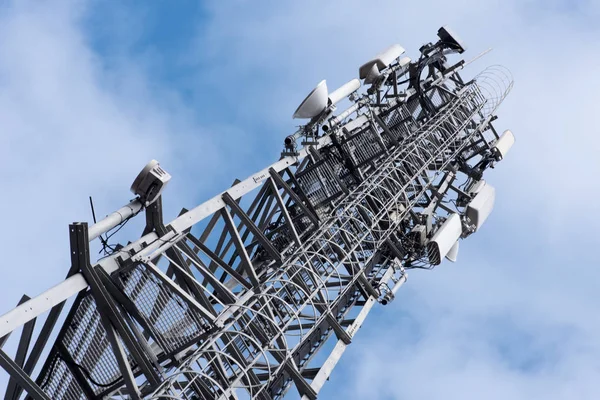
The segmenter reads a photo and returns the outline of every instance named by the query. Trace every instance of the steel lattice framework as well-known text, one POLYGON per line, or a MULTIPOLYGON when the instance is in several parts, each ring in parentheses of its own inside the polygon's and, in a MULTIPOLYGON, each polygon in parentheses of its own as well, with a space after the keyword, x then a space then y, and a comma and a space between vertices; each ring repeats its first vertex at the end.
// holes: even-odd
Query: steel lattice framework
POLYGON ((479 228, 474 202, 483 184, 482 173, 502 158, 501 137, 492 126, 497 108, 513 86, 509 73, 501 67, 490 67, 469 81, 459 75, 468 62, 448 63, 448 56, 465 50, 441 36, 440 42, 423 46, 419 59, 411 63, 397 57, 386 63, 367 91, 350 95, 351 106, 336 116, 333 104, 288 138, 280 160, 192 210, 184 210, 172 223, 163 223, 160 197, 150 204, 139 198, 91 228, 82 222, 70 225, 72 265, 66 280, 34 299, 24 298, 19 306, 0 318, 0 347, 14 330, 23 327, 14 359, 0 349, 0 364, 11 375, 5 398, 64 399, 278 399, 294 386, 303 399, 314 399, 375 303, 387 304, 407 278, 407 270, 436 266, 448 252, 435 247, 455 220, 459 230, 455 239, 467 237, 479 228), (110 250, 110 254, 93 265, 89 253, 89 241, 143 211, 146 217, 146 228, 139 240, 110 250), (35 322, 44 320, 36 332, 35 322))

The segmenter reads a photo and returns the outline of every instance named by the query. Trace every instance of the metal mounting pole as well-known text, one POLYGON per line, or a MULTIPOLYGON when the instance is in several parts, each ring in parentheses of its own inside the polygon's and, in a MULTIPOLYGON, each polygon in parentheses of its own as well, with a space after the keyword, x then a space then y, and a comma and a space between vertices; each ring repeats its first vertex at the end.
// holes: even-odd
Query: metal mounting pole
POLYGON ((134 199, 128 204, 99 221, 95 224, 89 227, 88 234, 89 241, 91 241, 98 237, 102 234, 117 226, 129 218, 130 218, 139 212, 143 207, 142 202, 138 199, 134 199))

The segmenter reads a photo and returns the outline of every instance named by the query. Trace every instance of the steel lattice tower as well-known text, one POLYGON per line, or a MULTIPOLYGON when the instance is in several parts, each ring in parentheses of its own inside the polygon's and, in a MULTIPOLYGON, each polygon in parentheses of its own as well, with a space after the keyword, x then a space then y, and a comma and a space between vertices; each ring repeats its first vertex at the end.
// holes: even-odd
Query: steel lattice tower
POLYGON ((323 81, 301 105, 294 116, 309 121, 286 139, 281 159, 215 197, 166 224, 162 220, 161 195, 170 176, 154 161, 147 165, 131 188, 139 196, 126 206, 89 228, 84 222, 69 225, 72 264, 65 281, 34 298, 23 297, 20 305, 0 318, 0 348, 14 331, 22 327, 14 358, 0 349, 0 365, 11 375, 4 399, 262 399, 279 399, 294 386, 303 399, 314 399, 375 303, 388 304, 405 281, 409 269, 438 266, 444 257, 455 260, 459 241, 478 230, 493 208, 494 188, 482 179, 483 172, 503 158, 515 139, 509 130, 500 135, 492 125, 497 108, 513 86, 509 73, 501 67, 488 68, 468 81, 460 76, 467 61, 449 62, 449 58, 464 52, 464 45, 448 28, 438 30, 439 41, 422 46, 418 60, 411 61, 396 44, 361 67, 359 73, 366 90, 359 90, 360 80, 353 80, 331 94, 323 81), (147 223, 141 238, 127 245, 108 249, 108 255, 92 265, 88 242, 116 228, 143 211, 147 223), (336 103, 349 98, 350 107, 340 113, 336 109, 336 103))

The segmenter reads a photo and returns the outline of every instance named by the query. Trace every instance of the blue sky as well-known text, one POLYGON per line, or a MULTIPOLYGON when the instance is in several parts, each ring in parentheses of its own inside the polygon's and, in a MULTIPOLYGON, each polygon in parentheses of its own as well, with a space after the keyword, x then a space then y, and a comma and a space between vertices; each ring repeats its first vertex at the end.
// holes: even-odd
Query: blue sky
MULTIPOLYGON (((434 39, 438 27, 449 23, 468 45, 467 59, 492 46, 495 50, 465 72, 472 76, 489 64, 501 64, 512 70, 516 86, 499 112, 498 129, 512 128, 518 140, 509 157, 487 176, 497 189, 497 207, 482 231, 462 243, 458 264, 445 263, 431 272, 413 272, 394 303, 375 308, 322 392, 322 398, 431 399, 596 399, 600 393, 600 323, 598 319, 600 271, 597 260, 600 186, 594 172, 600 171, 598 129, 595 120, 600 79, 596 71, 600 58, 599 28, 600 2, 555 0, 458 1, 329 1, 308 0, 301 2, 264 1, 148 2, 4 2, 0 7, 0 156, 4 228, 1 232, 0 314, 11 309, 23 293, 34 296, 62 279, 69 267, 67 223, 90 219, 87 196, 94 196, 97 214, 107 214, 130 200, 130 181, 147 161, 155 157, 174 176, 165 196, 166 220, 175 216, 182 207, 192 207, 230 185, 234 178, 243 178, 277 159, 283 138, 295 128, 291 115, 303 96, 323 78, 333 88, 356 76, 359 65, 390 44, 399 43, 415 58, 420 44, 434 39)), ((140 225, 133 223, 124 239, 132 239, 140 225)), ((0 371, 0 388, 6 379, 0 371)))

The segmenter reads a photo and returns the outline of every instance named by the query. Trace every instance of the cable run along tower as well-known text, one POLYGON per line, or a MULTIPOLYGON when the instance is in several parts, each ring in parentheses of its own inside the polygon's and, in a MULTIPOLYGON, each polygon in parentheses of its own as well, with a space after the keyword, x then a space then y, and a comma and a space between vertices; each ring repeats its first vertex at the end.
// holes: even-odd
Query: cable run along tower
POLYGON ((0 317, 0 364, 10 377, 4 399, 229 399, 281 399, 288 393, 314 400, 372 308, 392 302, 411 268, 431 269, 445 258, 455 262, 460 241, 478 231, 493 209, 495 188, 483 179, 484 171, 503 159, 514 142, 512 132, 495 130, 496 110, 513 85, 509 72, 501 67, 491 67, 467 80, 461 73, 469 63, 459 59, 466 47, 448 27, 439 29, 438 40, 420 47, 418 57, 411 60, 400 45, 392 46, 359 68, 359 76, 331 93, 323 80, 306 98, 293 115, 305 123, 285 140, 281 159, 197 207, 183 211, 171 222, 162 221, 161 199, 171 176, 155 161, 148 164, 132 184, 137 199, 95 224, 75 223, 69 226, 71 265, 65 280, 35 298, 24 296, 18 306, 0 317), (147 222, 140 238, 126 245, 107 248, 109 255, 96 262, 90 259, 89 242, 113 231, 138 214, 147 222), (4 346, 10 335, 14 355, 4 346), (349 105, 341 109, 342 99, 349 105))

